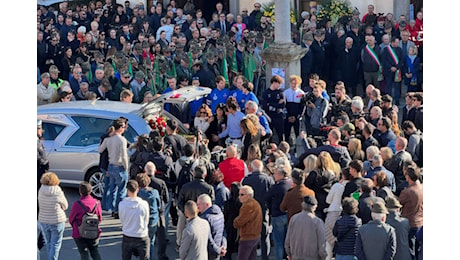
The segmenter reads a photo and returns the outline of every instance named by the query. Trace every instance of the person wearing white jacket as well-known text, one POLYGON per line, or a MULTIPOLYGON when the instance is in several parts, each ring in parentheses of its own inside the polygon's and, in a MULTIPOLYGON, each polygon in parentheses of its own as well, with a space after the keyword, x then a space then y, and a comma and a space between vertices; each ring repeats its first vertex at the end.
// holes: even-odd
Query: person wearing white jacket
POLYGON ((68 207, 68 203, 62 190, 59 185, 60 181, 56 174, 52 172, 45 172, 40 179, 41 186, 38 193, 39 212, 38 219, 43 229, 43 233, 45 238, 48 255, 48 260, 56 260, 58 259, 65 227, 66 217, 65 211, 68 207))

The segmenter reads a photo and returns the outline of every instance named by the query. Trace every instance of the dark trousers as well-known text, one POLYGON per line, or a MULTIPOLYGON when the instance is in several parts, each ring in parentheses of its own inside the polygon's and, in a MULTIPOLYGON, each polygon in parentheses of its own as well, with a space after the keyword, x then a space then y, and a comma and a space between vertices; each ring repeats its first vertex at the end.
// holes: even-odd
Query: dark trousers
POLYGON ((299 121, 296 116, 296 119, 294 123, 290 123, 287 118, 285 119, 284 128, 285 141, 289 143, 289 138, 291 134, 291 130, 293 126, 294 127, 295 137, 296 137, 300 134, 299 131, 299 121))
POLYGON ((260 240, 261 239, 258 239, 254 240, 240 240, 239 242, 239 246, 237 259, 240 260, 252 260, 256 259, 257 254, 256 249, 257 251, 257 246, 260 240))
POLYGON ((138 255, 140 260, 148 260, 150 256, 150 240, 148 236, 146 237, 141 238, 131 237, 123 235, 122 244, 122 259, 125 260, 131 260, 132 255, 138 255))
MULTIPOLYGON (((271 117, 271 121, 270 126, 271 129, 276 131, 277 136, 278 140, 277 144, 279 144, 282 140, 283 142, 284 130, 284 119, 281 117, 271 117)), ((271 141, 273 141, 272 139, 271 141)), ((272 137, 273 139, 273 136, 272 137)))
POLYGON ((411 227, 409 233, 409 246, 410 252, 412 259, 413 260, 417 259, 416 258, 416 249, 415 245, 416 239, 416 234, 419 229, 420 228, 415 227, 411 227))
POLYGON ((101 257, 98 250, 99 239, 92 239, 78 238, 74 238, 75 244, 76 244, 82 260, 89 260, 89 255, 91 255, 92 259, 96 260, 100 260, 102 258, 101 257))
POLYGON ((162 260, 164 259, 168 259, 168 257, 166 255, 166 249, 167 245, 166 238, 165 219, 163 214, 161 214, 159 220, 158 228, 157 229, 156 233, 158 244, 157 253, 158 251, 158 259, 162 260))

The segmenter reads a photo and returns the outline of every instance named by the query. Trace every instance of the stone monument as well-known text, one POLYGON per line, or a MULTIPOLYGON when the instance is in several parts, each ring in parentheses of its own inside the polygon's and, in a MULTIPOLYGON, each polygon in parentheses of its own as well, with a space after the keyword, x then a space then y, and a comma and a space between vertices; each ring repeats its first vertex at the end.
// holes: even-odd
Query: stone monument
POLYGON ((300 59, 306 54, 307 49, 300 46, 292 42, 291 34, 290 11, 290 0, 275 0, 275 27, 274 25, 275 37, 274 42, 261 52, 261 57, 266 61, 266 83, 267 89, 270 85, 270 80, 273 75, 272 71, 282 71, 284 68, 284 80, 285 88, 289 88, 289 77, 292 75, 300 75, 301 71, 300 64, 300 59))

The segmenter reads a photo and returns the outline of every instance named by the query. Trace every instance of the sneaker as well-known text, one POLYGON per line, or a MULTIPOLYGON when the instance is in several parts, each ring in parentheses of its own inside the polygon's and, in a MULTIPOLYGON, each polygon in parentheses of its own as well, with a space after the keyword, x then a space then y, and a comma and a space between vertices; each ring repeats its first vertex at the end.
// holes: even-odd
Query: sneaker
POLYGON ((257 249, 256 252, 257 252, 257 256, 261 256, 261 249, 257 249))
POLYGON ((119 216, 118 212, 112 212, 112 217, 115 219, 119 219, 119 216))

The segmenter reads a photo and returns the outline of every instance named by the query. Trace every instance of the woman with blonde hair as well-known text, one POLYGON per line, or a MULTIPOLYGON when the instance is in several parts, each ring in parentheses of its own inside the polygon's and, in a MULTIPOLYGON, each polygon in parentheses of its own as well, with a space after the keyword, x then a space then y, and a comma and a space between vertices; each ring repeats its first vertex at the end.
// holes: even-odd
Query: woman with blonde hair
POLYGON ((304 171, 306 174, 306 176, 308 176, 309 172, 313 171, 316 167, 318 157, 316 155, 312 154, 310 154, 303 160, 304 168, 305 166, 304 171))
POLYGON ((351 138, 349 141, 348 145, 348 149, 350 156, 352 160, 358 160, 365 161, 365 154, 363 150, 362 149, 361 140, 357 138, 351 138))
POLYGON ((329 152, 323 151, 318 155, 317 165, 316 163, 316 168, 310 172, 305 181, 305 186, 313 190, 318 201, 318 206, 315 214, 325 222, 326 214, 324 211, 328 206, 326 202, 326 198, 333 184, 339 180, 340 172, 340 166, 335 162, 333 160, 329 152))
POLYGON ((52 172, 45 172, 40 179, 41 186, 38 192, 38 199, 39 209, 38 220, 42 227, 45 239, 48 256, 48 259, 58 259, 65 227, 66 217, 65 211, 68 207, 68 203, 64 194, 60 186, 59 185, 60 181, 57 175, 52 172))
POLYGON ((394 154, 391 148, 389 147, 381 147, 380 149, 380 153, 382 157, 383 161, 383 166, 388 169, 389 164, 394 154))
POLYGON ((243 145, 241 159, 246 161, 248 153, 248 149, 251 144, 255 144, 259 146, 260 146, 260 142, 261 132, 257 127, 251 120, 247 118, 243 118, 240 122, 240 126, 242 130, 243 136, 242 141, 243 145))

